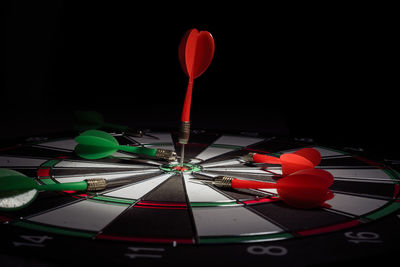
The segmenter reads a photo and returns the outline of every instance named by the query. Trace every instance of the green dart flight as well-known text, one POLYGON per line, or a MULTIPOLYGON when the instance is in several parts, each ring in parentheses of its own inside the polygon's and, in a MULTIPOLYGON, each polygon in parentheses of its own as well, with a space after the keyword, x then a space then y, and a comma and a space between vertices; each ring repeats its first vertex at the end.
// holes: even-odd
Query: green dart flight
POLYGON ((78 144, 75 148, 75 153, 81 157, 87 159, 98 159, 107 157, 120 150, 140 155, 142 155, 170 161, 176 160, 176 154, 174 151, 163 149, 157 149, 142 147, 136 147, 132 146, 120 145, 116 139, 111 135, 103 131, 97 130, 87 130, 74 139, 78 144))

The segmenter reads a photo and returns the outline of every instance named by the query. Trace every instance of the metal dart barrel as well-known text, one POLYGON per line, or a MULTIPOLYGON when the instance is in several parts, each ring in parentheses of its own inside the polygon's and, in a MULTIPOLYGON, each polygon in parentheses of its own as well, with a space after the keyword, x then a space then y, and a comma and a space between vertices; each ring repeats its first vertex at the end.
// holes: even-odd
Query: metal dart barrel
POLYGON ((181 145, 181 153, 180 164, 183 165, 184 159, 184 152, 185 144, 187 144, 189 139, 190 133, 190 121, 182 121, 180 127, 179 133, 178 140, 181 145))
POLYGON ((156 158, 162 159, 170 161, 172 161, 176 160, 177 156, 176 152, 172 151, 173 150, 161 149, 160 148, 156 150, 156 158))

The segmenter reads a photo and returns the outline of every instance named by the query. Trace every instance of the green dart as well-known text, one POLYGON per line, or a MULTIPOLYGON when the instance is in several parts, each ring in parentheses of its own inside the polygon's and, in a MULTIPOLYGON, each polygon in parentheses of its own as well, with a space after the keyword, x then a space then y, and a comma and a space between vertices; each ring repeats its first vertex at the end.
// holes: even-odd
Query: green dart
POLYGON ((105 179, 88 179, 80 182, 62 183, 43 185, 41 185, 33 179, 28 177, 21 173, 10 169, 0 169, 0 210, 16 210, 27 206, 35 199, 39 191, 96 191, 106 189, 107 183, 105 179))
POLYGON ((153 157, 160 159, 171 161, 176 160, 176 154, 174 151, 163 149, 158 149, 120 145, 116 139, 111 135, 103 131, 97 130, 87 130, 74 139, 78 144, 75 148, 75 153, 81 157, 87 159, 98 159, 106 157, 111 155, 117 151, 120 150, 137 154, 153 157))
POLYGON ((121 125, 105 122, 103 116, 99 113, 95 111, 75 111, 74 116, 74 125, 75 129, 81 132, 88 130, 101 129, 108 129, 119 132, 123 132, 131 136, 140 137, 147 136, 156 139, 160 138, 147 134, 140 130, 132 129, 127 126, 121 125))
POLYGON ((38 194, 39 191, 87 191, 91 192, 100 191, 112 187, 124 185, 134 181, 136 177, 128 177, 110 180, 99 178, 86 179, 80 182, 60 183, 42 185, 32 178, 30 178, 21 173, 14 170, 0 168, 0 210, 18 210, 23 208, 32 203, 38 194))

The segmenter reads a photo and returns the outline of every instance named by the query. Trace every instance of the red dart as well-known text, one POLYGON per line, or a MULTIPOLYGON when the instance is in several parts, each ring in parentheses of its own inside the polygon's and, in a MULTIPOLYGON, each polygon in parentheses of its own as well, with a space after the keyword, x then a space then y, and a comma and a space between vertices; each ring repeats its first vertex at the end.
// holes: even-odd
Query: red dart
POLYGON ((333 176, 325 170, 311 168, 294 172, 280 179, 276 183, 246 180, 231 177, 221 176, 215 177, 212 181, 214 185, 222 188, 253 189, 276 189, 280 199, 289 205, 298 208, 313 208, 323 206, 324 202, 332 198, 333 194, 329 189, 333 182, 333 176))
POLYGON ((251 160, 258 163, 281 164, 282 168, 282 175, 285 176, 290 174, 299 170, 305 169, 312 168, 318 165, 321 160, 321 156, 319 151, 313 148, 304 148, 299 150, 292 153, 286 153, 282 154, 279 158, 267 155, 259 154, 258 153, 250 154, 251 160))
POLYGON ((214 54, 215 46, 213 37, 208 31, 199 31, 196 29, 191 29, 185 33, 185 34, 181 40, 178 51, 179 58, 182 69, 189 78, 187 89, 185 97, 181 119, 181 126, 178 139, 179 143, 182 144, 181 159, 181 165, 183 165, 184 155, 184 144, 187 144, 190 132, 190 114, 193 84, 194 79, 198 77, 207 69, 211 62, 214 54))
POLYGON ((193 84, 193 80, 201 75, 207 69, 211 62, 214 54, 215 47, 214 40, 212 36, 209 32, 205 31, 200 31, 200 32, 196 29, 192 29, 187 31, 181 40, 178 51, 178 54, 182 69, 189 78, 184 104, 181 120, 183 122, 190 121, 190 112, 191 100, 193 84))

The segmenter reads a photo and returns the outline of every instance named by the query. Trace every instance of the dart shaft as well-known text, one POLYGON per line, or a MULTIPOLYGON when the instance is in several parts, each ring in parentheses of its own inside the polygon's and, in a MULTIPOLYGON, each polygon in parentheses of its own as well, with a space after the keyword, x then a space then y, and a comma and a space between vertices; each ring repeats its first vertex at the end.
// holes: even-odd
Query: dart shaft
POLYGON ((274 189, 277 187, 275 183, 263 182, 259 181, 255 181, 245 180, 234 178, 232 181, 232 188, 252 189, 261 189, 259 188, 268 189, 274 189))
POLYGON ((185 144, 187 144, 189 139, 190 133, 190 121, 182 121, 181 124, 179 133, 178 140, 181 145, 181 156, 180 163, 183 167, 184 157, 185 144))
POLYGON ((190 115, 191 105, 193 86, 193 78, 191 77, 190 76, 187 88, 184 102, 181 119, 182 122, 186 122, 190 121, 190 115))
POLYGON ((226 188, 231 189, 229 188, 246 189, 258 189, 262 188, 267 189, 274 189, 278 186, 274 183, 265 182, 249 180, 245 180, 232 177, 228 176, 218 176, 214 178, 212 183, 216 186, 222 188, 226 188))
POLYGON ((180 144, 187 144, 189 139, 190 133, 190 121, 182 121, 180 127, 179 133, 178 140, 180 144))
POLYGON ((122 145, 118 147, 118 149, 129 152, 137 154, 140 154, 148 156, 166 160, 175 160, 176 158, 176 154, 174 151, 165 149, 160 149, 162 148, 157 149, 142 147, 136 147, 122 145))
POLYGON ((88 186, 88 184, 86 181, 82 181, 80 182, 61 183, 42 185, 39 186, 35 189, 42 191, 82 191, 87 190, 88 186))
POLYGON ((120 145, 118 148, 118 149, 129 152, 133 153, 146 155, 150 156, 154 156, 155 158, 157 150, 156 149, 141 147, 132 146, 120 145))
POLYGON ((180 165, 183 166, 184 160, 184 154, 185 148, 185 144, 181 144, 181 152, 180 165))
POLYGON ((281 164, 281 159, 277 157, 266 155, 255 153, 254 153, 252 157, 253 162, 258 163, 278 164, 281 164))

